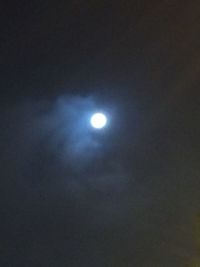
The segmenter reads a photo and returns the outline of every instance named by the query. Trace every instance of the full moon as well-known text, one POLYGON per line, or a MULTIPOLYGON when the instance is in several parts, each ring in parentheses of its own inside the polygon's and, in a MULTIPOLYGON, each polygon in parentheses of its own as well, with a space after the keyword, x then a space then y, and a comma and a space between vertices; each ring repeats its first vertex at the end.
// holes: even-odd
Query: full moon
POLYGON ((94 114, 93 114, 90 120, 90 122, 93 128, 100 129, 106 126, 107 122, 107 120, 106 116, 102 113, 96 113, 94 114))

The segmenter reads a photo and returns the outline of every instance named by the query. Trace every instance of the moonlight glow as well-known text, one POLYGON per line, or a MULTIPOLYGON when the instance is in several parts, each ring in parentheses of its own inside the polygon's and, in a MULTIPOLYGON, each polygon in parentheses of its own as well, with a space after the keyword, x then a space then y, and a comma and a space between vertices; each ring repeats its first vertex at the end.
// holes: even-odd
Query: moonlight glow
POLYGON ((107 120, 106 116, 102 113, 95 113, 91 118, 90 122, 92 126, 93 127, 97 129, 100 129, 106 126, 107 120))

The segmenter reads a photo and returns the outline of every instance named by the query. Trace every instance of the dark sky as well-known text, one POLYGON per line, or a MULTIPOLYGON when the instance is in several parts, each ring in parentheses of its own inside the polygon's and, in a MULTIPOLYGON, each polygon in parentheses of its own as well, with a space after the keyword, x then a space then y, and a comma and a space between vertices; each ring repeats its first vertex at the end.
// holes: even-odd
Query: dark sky
POLYGON ((0 118, 1 122, 0 143, 0 267, 30 267, 34 266, 49 267, 134 267, 169 267, 200 266, 200 199, 200 147, 199 143, 200 129, 199 117, 200 113, 200 6, 198 0, 188 1, 175 0, 95 1, 78 0, 74 1, 5 1, 0 8, 0 74, 0 118), (109 125, 101 131, 93 131, 88 123, 90 115, 97 110, 105 111, 109 118, 109 125))

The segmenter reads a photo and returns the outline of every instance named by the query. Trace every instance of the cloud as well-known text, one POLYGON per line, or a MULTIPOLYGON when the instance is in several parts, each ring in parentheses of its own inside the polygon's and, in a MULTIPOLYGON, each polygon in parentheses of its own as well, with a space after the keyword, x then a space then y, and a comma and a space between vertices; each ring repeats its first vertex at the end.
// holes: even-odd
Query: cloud
POLYGON ((4 156, 5 162, 10 162, 5 164, 5 173, 8 173, 9 166, 12 166, 13 171, 10 175, 17 185, 17 191, 30 196, 30 201, 34 191, 37 196, 41 188, 50 194, 54 195, 58 194, 76 199, 83 200, 86 196, 90 196, 90 201, 97 191, 101 196, 101 201, 95 202, 99 207, 103 205, 112 208, 116 199, 122 192, 126 192, 130 178, 128 171, 123 165, 121 158, 113 153, 112 148, 113 141, 109 134, 109 129, 102 131, 95 131, 90 124, 90 118, 93 113, 99 110, 99 106, 94 96, 83 97, 77 96, 61 96, 53 101, 39 101, 27 100, 7 109, 4 113, 4 125, 5 151, 4 156), (113 200, 108 200, 107 197, 110 193, 114 196, 113 200), (109 205, 105 204, 107 200, 109 205))
POLYGON ((195 194, 199 196, 198 192, 194 190, 194 181, 198 181, 195 169, 190 163, 184 170, 179 153, 170 153, 169 159, 163 157, 166 148, 149 143, 148 138, 144 139, 141 146, 130 146, 132 135, 135 143, 135 128, 128 123, 126 130, 120 130, 121 124, 116 127, 112 120, 112 126, 104 131, 96 131, 90 127, 89 121, 90 115, 99 110, 99 105, 94 96, 84 97, 76 97, 62 96, 54 100, 48 101, 41 100, 37 101, 29 99, 14 106, 1 107, 1 119, 2 123, 1 134, 1 186, 0 203, 3 214, 2 226, 6 229, 3 233, 2 240, 11 247, 16 258, 14 265, 20 261, 20 255, 24 255, 24 246, 27 257, 40 259, 44 252, 48 251, 47 259, 52 258, 58 266, 59 261, 70 264, 71 256, 79 257, 79 247, 83 249, 83 255, 90 259, 91 252, 98 257, 100 262, 106 257, 111 257, 115 253, 116 263, 122 265, 125 257, 139 266, 140 262, 144 262, 143 255, 147 253, 148 259, 154 265, 155 256, 160 255, 159 261, 171 259, 179 241, 187 248, 192 247, 193 241, 181 236, 182 226, 190 228, 190 223, 181 218, 192 213, 190 203, 194 203, 195 194), (62 253, 60 259, 53 259, 55 255, 55 247, 62 253), (191 190, 187 192, 186 185, 190 185, 191 190), (173 254, 168 247, 173 245, 173 254), (97 253, 103 249, 103 256, 97 253), (66 255, 66 247, 70 249, 66 255), (143 251, 140 255, 136 251, 143 251), (187 176, 191 179, 182 179, 187 176), (19 247, 16 253, 15 247, 19 247))

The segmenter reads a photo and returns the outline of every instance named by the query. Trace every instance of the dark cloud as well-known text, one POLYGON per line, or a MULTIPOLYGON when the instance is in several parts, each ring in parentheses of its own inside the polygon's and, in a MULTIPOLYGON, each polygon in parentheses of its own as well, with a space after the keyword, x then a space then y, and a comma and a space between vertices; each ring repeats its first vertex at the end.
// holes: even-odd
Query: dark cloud
MULTIPOLYGON (((89 264, 93 261, 98 261, 97 266, 101 266, 108 263, 117 266, 129 266, 129 262, 137 264, 144 262, 144 266, 149 262, 161 264, 163 260, 170 265, 168 258, 173 258, 173 266, 184 263, 196 254, 194 240, 190 237, 192 233, 192 222, 198 210, 198 184, 191 197, 191 192, 198 175, 198 169, 189 159, 183 148, 184 136, 182 141, 173 140, 176 144, 176 148, 170 143, 170 147, 166 144, 161 145, 164 137, 156 141, 161 132, 156 130, 148 131, 150 137, 143 135, 142 125, 138 129, 143 137, 136 137, 139 147, 133 142, 132 147, 126 141, 130 133, 125 130, 121 132, 112 131, 111 126, 101 132, 93 130, 88 122, 92 113, 99 108, 94 96, 85 97, 63 96, 51 101, 35 101, 28 100, 12 106, 2 107, 1 162, 2 166, 1 171, 1 208, 4 220, 2 227, 2 249, 5 253, 3 265, 7 266, 6 259, 11 257, 11 265, 33 266, 46 263, 50 266, 58 265, 62 266, 66 264, 82 266, 89 264), (143 252, 147 255, 148 261, 143 261, 143 252), (187 168, 182 167, 183 161, 187 160, 187 168), (145 146, 141 145, 141 138, 145 140, 145 146), (119 133, 121 137, 121 142, 117 137, 119 133), (185 219, 186 209, 188 215, 185 219), (183 230, 184 238, 181 234, 183 230)), ((168 137, 173 136, 172 128, 168 133, 168 137)), ((113 119, 116 114, 111 112, 113 119)), ((131 130, 135 127, 129 126, 131 130)))
POLYGON ((62 96, 53 102, 47 101, 29 101, 17 105, 4 113, 4 124, 2 128, 2 160, 4 163, 4 175, 8 176, 5 180, 12 178, 19 191, 17 194, 32 194, 32 191, 38 191, 40 186, 46 192, 56 193, 57 189, 59 194, 81 199, 81 195, 85 196, 89 190, 96 192, 100 194, 112 192, 118 194, 127 189, 127 185, 129 178, 129 174, 118 155, 114 156, 112 147, 116 145, 109 135, 109 126, 101 132, 92 129, 90 122, 90 117, 98 108, 93 97, 66 97, 62 96), (106 132, 109 137, 106 138, 106 132), (56 185, 60 187, 55 189, 56 185))
POLYGON ((28 101, 2 109, 3 124, 1 138, 1 161, 2 165, 1 174, 2 191, 1 198, 3 213, 5 220, 3 239, 3 251, 8 246, 13 259, 13 264, 27 264, 31 266, 31 258, 34 266, 48 255, 50 267, 56 264, 63 264, 63 259, 69 264, 82 264, 77 262, 84 260, 89 263, 93 257, 96 261, 96 253, 101 263, 101 254, 97 248, 101 230, 110 226, 118 220, 122 220, 122 215, 125 211, 126 195, 129 191, 130 175, 130 170, 125 167, 121 159, 117 156, 113 156, 112 148, 116 143, 110 139, 103 137, 110 128, 104 129, 102 133, 91 128, 89 121, 91 114, 99 108, 94 97, 73 97, 63 96, 53 101, 28 101), (51 256, 51 250, 55 250, 59 246, 58 255, 51 256), (92 250, 88 259, 88 252, 92 250))

